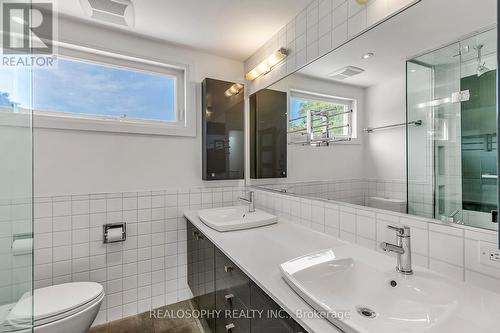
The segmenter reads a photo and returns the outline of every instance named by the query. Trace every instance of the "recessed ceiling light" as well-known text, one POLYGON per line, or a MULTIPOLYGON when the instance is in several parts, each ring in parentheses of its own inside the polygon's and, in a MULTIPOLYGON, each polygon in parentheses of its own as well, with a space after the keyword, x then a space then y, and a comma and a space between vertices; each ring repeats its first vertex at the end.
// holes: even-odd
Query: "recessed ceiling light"
POLYGON ((411 69, 410 71, 411 73, 415 73, 416 71, 416 69, 411 69))
POLYGON ((370 52, 366 53, 360 58, 364 59, 368 59, 374 56, 374 53, 370 52))

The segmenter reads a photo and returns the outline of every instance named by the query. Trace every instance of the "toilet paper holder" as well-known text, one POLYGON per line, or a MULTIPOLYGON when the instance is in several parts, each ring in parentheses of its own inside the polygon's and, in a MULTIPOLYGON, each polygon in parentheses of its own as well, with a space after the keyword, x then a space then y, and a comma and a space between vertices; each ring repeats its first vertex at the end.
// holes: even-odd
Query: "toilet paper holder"
POLYGON ((106 243, 111 243, 122 242, 126 240, 126 223, 114 223, 110 224, 107 224, 103 225, 103 243, 108 244, 106 243), (119 239, 113 240, 109 240, 108 237, 108 232, 114 229, 121 229, 121 238, 119 239))

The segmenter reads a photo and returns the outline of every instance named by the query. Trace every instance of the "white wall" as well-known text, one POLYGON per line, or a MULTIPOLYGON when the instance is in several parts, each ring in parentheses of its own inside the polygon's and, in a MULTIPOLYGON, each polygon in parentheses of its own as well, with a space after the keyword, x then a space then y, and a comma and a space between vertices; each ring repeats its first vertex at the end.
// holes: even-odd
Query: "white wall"
MULTIPOLYGON (((147 190, 171 187, 187 187, 201 185, 201 112, 200 89, 197 89, 196 103, 197 121, 197 137, 156 136, 45 129, 34 129, 34 187, 36 196, 61 195, 85 193, 112 192, 147 190)), ((158 61, 190 64, 190 81, 200 87, 199 83, 206 77, 235 81, 243 81, 243 63, 187 48, 169 44, 141 36, 61 18, 59 22, 59 40, 66 42, 158 61)))
MULTIPOLYGON (((402 180, 406 179, 406 143, 405 127, 398 127, 400 128, 388 129, 367 134, 363 134, 365 138, 364 142, 365 146, 365 166, 364 171, 365 177, 370 179, 393 180, 402 180)), ((404 123, 406 118, 406 90, 405 65, 403 61, 401 64, 401 76, 381 81, 379 84, 366 88, 365 127, 375 127, 400 123, 404 123)))
POLYGON ((298 74, 294 74, 271 86, 270 89, 282 90, 283 91, 296 90, 333 96, 353 99, 357 101, 358 139, 355 143, 343 143, 335 144, 329 147, 315 147, 295 145, 288 145, 288 181, 308 181, 321 180, 323 181, 345 179, 354 179, 363 177, 363 153, 362 138, 360 131, 363 125, 363 116, 365 108, 365 89, 357 87, 325 80, 320 80, 298 74))

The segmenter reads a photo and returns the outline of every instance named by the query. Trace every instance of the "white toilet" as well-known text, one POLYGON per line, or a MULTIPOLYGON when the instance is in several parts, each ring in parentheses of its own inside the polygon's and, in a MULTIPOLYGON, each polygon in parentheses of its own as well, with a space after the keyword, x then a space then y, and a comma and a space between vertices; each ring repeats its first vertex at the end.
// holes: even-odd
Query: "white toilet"
POLYGON ((33 303, 31 293, 26 293, 11 310, 4 323, 3 328, 9 327, 11 332, 22 332, 26 331, 27 323, 29 326, 33 305, 33 322, 34 332, 39 333, 85 333, 90 327, 98 313, 101 304, 104 297, 104 290, 101 284, 93 282, 74 282, 35 289, 34 294, 33 303))
POLYGON ((387 210, 402 213, 406 213, 407 205, 407 204, 406 200, 395 199, 382 197, 369 197, 368 204, 369 207, 387 210))

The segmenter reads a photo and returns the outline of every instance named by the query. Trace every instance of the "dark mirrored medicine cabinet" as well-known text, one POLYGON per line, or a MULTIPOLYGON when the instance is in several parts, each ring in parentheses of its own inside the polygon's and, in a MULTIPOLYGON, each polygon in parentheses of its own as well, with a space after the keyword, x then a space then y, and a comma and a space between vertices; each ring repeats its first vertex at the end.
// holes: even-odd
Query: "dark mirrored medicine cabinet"
MULTIPOLYGON (((243 179, 245 166, 244 157, 245 153, 244 116, 244 88, 242 84, 207 78, 202 83, 202 124, 203 180, 220 180, 243 179)), ((264 89, 253 94, 249 97, 250 115, 249 121, 250 135, 250 177, 254 179, 271 178, 287 178, 287 93, 268 89, 264 89)))
POLYGON ((287 177, 287 96, 286 92, 264 89, 255 93, 250 96, 250 176, 252 179, 273 178, 283 178, 287 177))
POLYGON ((240 179, 244 179, 244 88, 241 84, 213 79, 207 78, 202 83, 202 138, 203 180, 219 180, 240 179))

